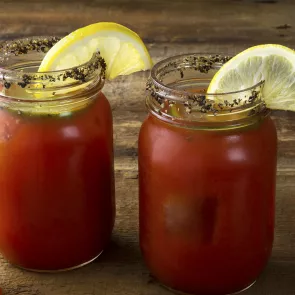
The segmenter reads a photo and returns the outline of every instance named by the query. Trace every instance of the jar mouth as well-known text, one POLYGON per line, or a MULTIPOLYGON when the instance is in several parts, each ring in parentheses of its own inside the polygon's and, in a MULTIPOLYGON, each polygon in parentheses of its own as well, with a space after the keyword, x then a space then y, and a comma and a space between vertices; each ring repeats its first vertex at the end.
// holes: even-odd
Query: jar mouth
POLYGON ((253 85, 248 85, 243 89, 233 89, 233 91, 222 93, 207 93, 208 86, 214 75, 220 68, 225 63, 233 57, 225 54, 205 53, 193 53, 175 56, 161 61, 152 68, 150 76, 147 83, 148 96, 146 102, 149 109, 155 114, 166 120, 172 120, 176 122, 200 121, 213 123, 241 119, 246 117, 265 112, 266 108, 262 95, 262 90, 264 85, 264 81, 260 81, 253 85))
MULTIPOLYGON (((179 71, 180 75, 180 79, 183 79, 186 69, 193 68, 194 70, 204 74, 208 74, 210 70, 216 70, 220 69, 223 64, 230 60, 234 56, 221 53, 193 53, 191 54, 184 54, 171 57, 158 62, 153 67, 150 74, 150 78, 156 86, 160 87, 168 92, 170 91, 172 87, 163 82, 163 79, 173 71, 179 71)), ((237 94, 249 91, 249 90, 257 88, 259 86, 264 84, 264 79, 252 85, 239 90, 234 90, 229 92, 209 93, 205 92, 207 96, 224 96, 232 94, 237 94)), ((192 95, 191 91, 181 90, 173 88, 173 91, 182 97, 188 97, 192 95)), ((197 94, 201 92, 196 91, 197 94)))
POLYGON ((43 92, 57 92, 62 89, 63 91, 72 89, 80 85, 86 84, 92 80, 97 79, 103 84, 105 77, 106 65, 104 59, 101 57, 99 52, 94 53, 90 60, 78 66, 60 70, 41 72, 37 72, 40 64, 47 51, 58 42, 61 38, 49 36, 39 36, 14 40, 10 40, 0 43, 0 84, 4 90, 8 90, 12 87, 29 90, 34 93, 43 92))

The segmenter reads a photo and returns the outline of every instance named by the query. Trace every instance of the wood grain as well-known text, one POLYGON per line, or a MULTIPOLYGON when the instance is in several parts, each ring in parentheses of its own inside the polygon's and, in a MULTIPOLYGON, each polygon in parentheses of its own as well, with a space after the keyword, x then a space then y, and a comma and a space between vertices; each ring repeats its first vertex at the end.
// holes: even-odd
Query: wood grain
POLYGON ((295 43, 294 32, 295 32, 294 19, 295 4, 293 0, 285 1, 274 1, 270 3, 262 1, 206 0, 201 1, 185 0, 163 0, 159 1, 155 0, 148 1, 132 0, 62 1, 1 1, 5 3, 0 11, 1 26, 0 31, 5 38, 23 35, 55 34, 62 35, 82 26, 99 21, 114 21, 127 25, 138 32, 149 43, 155 42, 174 43, 180 42, 191 43, 230 44, 237 43, 241 44, 250 42, 254 44, 273 42, 291 45, 295 43), (276 29, 286 24, 291 25, 289 29, 276 29))
MULTIPOLYGON (((237 52, 252 44, 265 43, 279 43, 295 47, 294 1, 195 1, 191 0, 159 1, 112 0, 92 1, 55 1, 2 1, 0 13, 0 39, 31 35, 62 35, 84 25, 98 21, 116 21, 136 29, 146 41, 151 54, 155 62, 169 56, 187 52, 237 52), (291 25, 288 29, 275 28, 286 24, 291 25)), ((137 143, 139 128, 146 115, 144 103, 145 91, 145 83, 148 73, 138 73, 131 76, 119 78, 105 85, 104 90, 112 105, 114 122, 116 186, 117 206, 117 217, 112 244, 95 263, 75 271, 51 275, 31 273, 13 267, 0 258, 0 283, 5 295, 93 295, 162 295, 171 294, 152 280, 142 260, 138 245, 137 158, 137 143)), ((276 234, 272 258, 264 273, 254 287, 244 293, 246 295, 295 295, 295 134, 295 114, 288 112, 273 112, 272 116, 276 123, 279 141, 277 180, 276 234)))

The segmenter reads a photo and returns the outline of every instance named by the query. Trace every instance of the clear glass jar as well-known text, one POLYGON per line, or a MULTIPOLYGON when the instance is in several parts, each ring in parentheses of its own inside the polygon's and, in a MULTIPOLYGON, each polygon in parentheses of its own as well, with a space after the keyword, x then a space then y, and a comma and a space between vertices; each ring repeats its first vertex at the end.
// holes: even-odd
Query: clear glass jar
POLYGON ((149 113, 142 125, 139 137, 139 202, 140 244, 142 253, 146 263, 153 276, 168 288, 190 294, 215 295, 231 294, 247 288, 252 285, 263 270, 271 254, 274 234, 274 221, 277 144, 276 129, 261 96, 262 82, 252 87, 231 93, 214 95, 205 93, 211 79, 216 70, 229 58, 216 55, 194 54, 173 57, 156 64, 152 70, 148 85, 149 93, 146 102, 149 113))
POLYGON ((59 271, 78 267, 94 260, 104 250, 110 239, 115 217, 112 114, 109 102, 101 91, 104 84, 105 65, 103 59, 96 53, 88 63, 81 66, 61 71, 38 73, 37 71, 44 54, 58 39, 49 37, 46 38, 23 39, 1 44, 0 55, 0 182, 1 186, 0 203, 0 251, 9 262, 22 268, 39 271, 59 271))

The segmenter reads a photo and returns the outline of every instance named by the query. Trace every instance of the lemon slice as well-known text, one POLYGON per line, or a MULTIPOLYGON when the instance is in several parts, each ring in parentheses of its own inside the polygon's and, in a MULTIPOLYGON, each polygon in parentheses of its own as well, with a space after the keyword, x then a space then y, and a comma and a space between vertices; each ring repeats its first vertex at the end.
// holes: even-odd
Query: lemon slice
POLYGON ((39 68, 39 72, 62 70, 81 65, 89 61, 95 52, 99 51, 101 56, 103 57, 107 65, 106 78, 112 79, 120 75, 127 75, 138 71, 151 69, 152 62, 148 52, 141 38, 134 32, 126 27, 115 23, 105 22, 100 22, 79 29, 69 34, 54 45, 46 54, 39 68))
POLYGON ((282 110, 290 110, 295 111, 295 51, 285 46, 272 44, 260 45, 249 48, 235 56, 222 66, 218 72, 214 76, 207 90, 208 93, 224 93, 242 90, 253 86, 265 79, 265 82, 262 94, 268 108, 282 110))

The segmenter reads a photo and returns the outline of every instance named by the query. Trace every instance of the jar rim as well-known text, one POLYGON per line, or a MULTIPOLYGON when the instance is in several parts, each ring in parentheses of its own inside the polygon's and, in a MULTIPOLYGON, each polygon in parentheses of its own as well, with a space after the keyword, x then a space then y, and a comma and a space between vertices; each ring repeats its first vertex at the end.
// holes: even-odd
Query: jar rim
POLYGON ((80 65, 65 69, 42 72, 34 71, 29 71, 22 69, 12 68, 14 62, 13 59, 31 53, 41 54, 45 53, 58 42, 62 38, 51 36, 34 36, 30 37, 2 41, 0 44, 0 83, 2 82, 5 88, 9 88, 13 83, 23 88, 30 84, 34 84, 34 89, 43 89, 47 87, 54 88, 55 86, 70 87, 82 84, 94 78, 99 77, 103 82, 105 78, 106 64, 99 52, 95 52, 90 59, 90 60, 80 65), (7 67, 3 64, 11 62, 7 67))
POLYGON ((194 124, 194 122, 202 122, 211 126, 213 124, 227 124, 233 121, 239 121, 237 124, 261 114, 263 116, 268 113, 263 97, 262 91, 264 84, 263 80, 244 89, 223 93, 207 93, 206 91, 213 76, 209 78, 213 70, 218 70, 225 63, 233 57, 214 53, 191 53, 189 54, 183 54, 167 58, 155 64, 151 71, 146 88, 148 92, 146 100, 146 104, 151 112, 161 119, 174 124, 194 124), (198 89, 201 84, 202 88, 198 89))
POLYGON ((177 86, 180 81, 185 80, 184 76, 186 71, 191 70, 206 74, 213 69, 218 69, 225 63, 233 57, 230 56, 212 53, 193 53, 174 56, 163 60, 154 65, 151 71, 147 84, 147 90, 158 100, 168 100, 183 103, 199 105, 200 110, 205 107, 209 111, 215 112, 215 109, 208 109, 208 104, 213 104, 218 100, 218 104, 226 107, 230 106, 233 112, 234 108, 248 107, 262 100, 262 95, 261 90, 264 85, 264 79, 255 84, 240 90, 234 90, 229 92, 219 93, 207 93, 205 89, 191 91, 177 87, 170 86, 175 85, 177 86), (170 73, 180 72, 180 78, 173 76, 174 82, 165 83, 164 81, 170 73), (232 102, 227 104, 230 99, 232 102))
MULTIPOLYGON (((177 55, 175 56, 169 57, 158 62, 152 67, 151 71, 150 76, 158 86, 160 86, 168 90, 171 89, 158 79, 157 74, 157 72, 161 71, 163 67, 165 67, 167 63, 172 62, 176 62, 180 60, 186 59, 188 57, 198 56, 205 57, 209 57, 211 56, 213 58, 217 56, 223 57, 226 59, 223 61, 219 62, 218 61, 216 66, 215 67, 220 67, 222 65, 227 61, 233 57, 234 56, 223 54, 225 53, 203 53, 199 52, 201 53, 194 53, 177 55)), ((249 87, 244 88, 240 90, 232 91, 228 92, 212 93, 206 93, 206 95, 211 96, 222 96, 232 94, 236 94, 245 92, 255 88, 258 86, 263 85, 265 81, 263 80, 262 80, 249 87)), ((174 91, 184 94, 191 94, 191 92, 183 90, 178 90, 174 89, 174 91)), ((212 67, 214 67, 214 65, 212 63, 212 67)))

